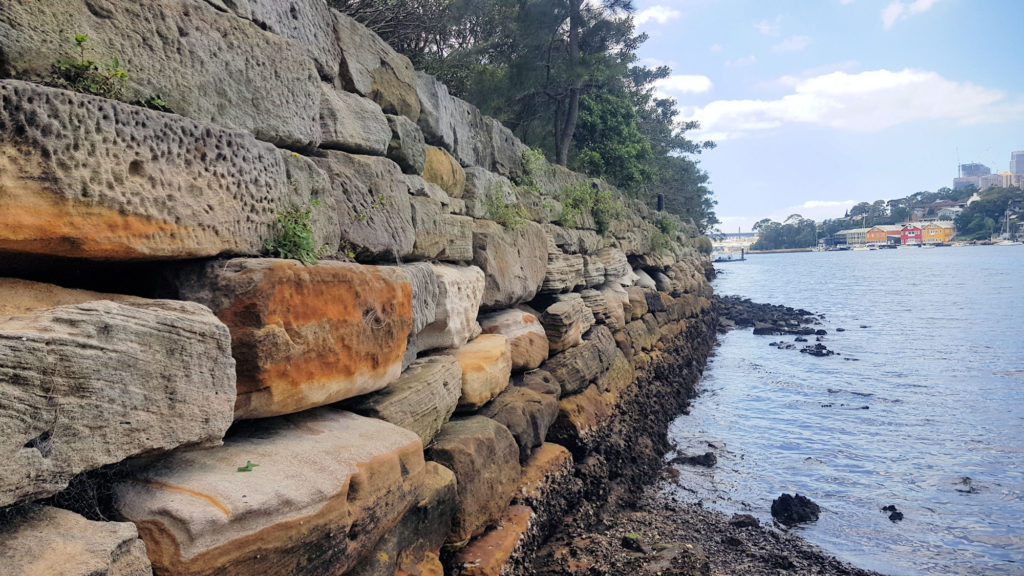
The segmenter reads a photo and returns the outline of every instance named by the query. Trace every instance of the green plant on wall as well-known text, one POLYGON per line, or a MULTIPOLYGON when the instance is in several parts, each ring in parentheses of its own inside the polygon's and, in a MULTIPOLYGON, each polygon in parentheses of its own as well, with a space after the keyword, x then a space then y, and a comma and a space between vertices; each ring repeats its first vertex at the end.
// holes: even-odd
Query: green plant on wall
POLYGON ((594 202, 594 195, 588 183, 578 183, 567 186, 563 188, 560 200, 563 208, 559 221, 562 226, 570 228, 578 228, 581 224, 580 220, 582 215, 591 213, 594 202))
POLYGON ((526 224, 528 215, 523 207, 518 202, 508 202, 503 198, 500 185, 495 184, 486 195, 485 204, 488 218, 496 222, 504 227, 512 230, 520 228, 526 224))
POLYGON ((521 156, 523 169, 523 174, 513 179, 513 183, 519 187, 528 189, 533 191, 540 192, 541 188, 535 178, 543 173, 547 167, 547 161, 542 151, 534 149, 527 149, 522 152, 521 156))
POLYGON ((597 230, 600 234, 605 235, 608 233, 613 222, 622 218, 624 207, 616 198, 612 190, 607 188, 595 191, 592 210, 592 214, 594 218, 597 230))
POLYGON ((272 255, 282 258, 298 260, 307 265, 315 265, 318 260, 310 221, 313 211, 319 205, 319 200, 313 198, 305 208, 294 207, 277 213, 277 228, 274 238, 266 242, 265 250, 272 255))
POLYGON ((117 98, 122 92, 129 74, 125 70, 121 69, 119 60, 115 57, 110 65, 102 65, 92 60, 86 58, 86 45, 89 40, 88 35, 76 34, 75 43, 78 53, 78 57, 58 60, 52 64, 50 83, 57 87, 83 93, 95 95, 107 98, 117 98))

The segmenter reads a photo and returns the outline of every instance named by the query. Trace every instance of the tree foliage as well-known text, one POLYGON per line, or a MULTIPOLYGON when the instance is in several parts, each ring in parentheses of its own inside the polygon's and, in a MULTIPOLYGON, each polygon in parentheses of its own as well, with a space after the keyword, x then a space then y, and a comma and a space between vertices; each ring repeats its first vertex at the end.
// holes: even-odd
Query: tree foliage
POLYGON ((758 233, 758 240, 750 247, 754 250, 774 250, 783 249, 806 248, 815 246, 817 242, 817 225, 813 220, 805 218, 798 214, 793 214, 782 223, 766 218, 759 221, 753 226, 753 230, 758 233))
POLYGON ((678 122, 675 100, 656 97, 653 83, 672 73, 667 67, 638 67, 636 52, 647 36, 635 32, 631 0, 366 0, 331 0, 332 5, 367 25, 412 60, 415 66, 437 76, 454 94, 476 105, 481 111, 502 121, 527 145, 542 151, 552 161, 605 179, 638 198, 652 203, 663 194, 667 210, 690 219, 704 231, 717 223, 707 175, 693 157, 714 145, 709 142, 697 143, 686 138, 686 132, 698 128, 696 122, 678 122))

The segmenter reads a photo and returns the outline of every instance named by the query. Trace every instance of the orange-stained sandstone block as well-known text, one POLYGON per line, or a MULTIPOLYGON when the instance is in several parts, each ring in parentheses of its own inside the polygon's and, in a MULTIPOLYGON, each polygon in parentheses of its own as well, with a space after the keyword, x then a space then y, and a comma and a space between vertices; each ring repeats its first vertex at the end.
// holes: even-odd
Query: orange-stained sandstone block
POLYGON ((477 410, 507 388, 510 382, 512 363, 509 343, 506 337, 499 334, 484 334, 452 352, 462 369, 462 394, 458 403, 458 410, 477 410))
POLYGON ((421 442, 415 434, 387 423, 327 407, 274 419, 244 424, 219 448, 177 453, 114 485, 115 506, 121 516, 136 524, 156 573, 180 576, 289 576, 297 574, 341 575, 353 567, 413 506, 425 468, 421 442))
POLYGON ((555 478, 563 478, 572 475, 573 465, 573 459, 569 450, 562 446, 557 444, 546 442, 536 449, 522 469, 522 478, 518 489, 517 501, 528 503, 539 500, 555 478))
POLYGON ((502 517, 499 524, 473 541, 456 555, 453 561, 457 573, 461 576, 500 576, 503 568, 517 551, 530 539, 531 517, 533 512, 528 506, 514 505, 508 508, 502 517))
POLYGON ((238 380, 237 419, 256 418, 291 413, 379 390, 399 377, 412 320, 412 293, 408 276, 398 267, 367 266, 340 262, 325 262, 307 267, 296 261, 271 259, 238 259, 225 262, 211 263, 182 274, 177 281, 181 297, 205 304, 231 329, 233 354, 237 362, 238 380))

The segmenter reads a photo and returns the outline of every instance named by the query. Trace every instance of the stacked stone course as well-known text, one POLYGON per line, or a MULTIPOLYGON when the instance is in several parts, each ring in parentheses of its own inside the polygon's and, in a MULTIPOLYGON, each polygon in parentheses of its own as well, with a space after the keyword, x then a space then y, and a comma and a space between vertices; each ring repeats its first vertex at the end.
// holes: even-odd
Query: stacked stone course
MULTIPOLYGON (((0 177, 0 570, 16 574, 282 574, 426 575, 527 573, 531 555, 564 515, 611 477, 629 477, 629 456, 613 440, 639 406, 687 395, 686 387, 664 374, 698 375, 709 340, 708 258, 697 251, 693 226, 681 224, 667 251, 652 253, 652 211, 622 196, 623 216, 602 236, 586 214, 575 229, 559 226, 561 190, 570 185, 608 186, 555 165, 527 175, 522 160, 526 148, 506 127, 455 96, 368 30, 321 1, 217 0, 11 0, 0 13, 0 177), (120 102, 45 86, 52 63, 69 55, 75 33, 89 35, 90 58, 106 63, 116 57, 130 75, 120 102), (265 257, 280 212, 313 205, 310 222, 319 264, 265 257), (79 288, 118 283, 88 277, 95 262, 159 268, 158 289, 93 292, 79 288), (487 200, 491 194, 523 207, 528 220, 517 227, 492 222, 487 200), (66 487, 88 481, 102 497, 69 511, 55 506, 76 500, 66 487), (136 106, 158 94, 174 113, 136 106), (64 286, 30 280, 41 269, 64 286), (77 515, 102 508, 102 521, 77 515), (528 176, 536 187, 514 186, 528 176)), ((655 421, 632 434, 658 433, 655 421)))

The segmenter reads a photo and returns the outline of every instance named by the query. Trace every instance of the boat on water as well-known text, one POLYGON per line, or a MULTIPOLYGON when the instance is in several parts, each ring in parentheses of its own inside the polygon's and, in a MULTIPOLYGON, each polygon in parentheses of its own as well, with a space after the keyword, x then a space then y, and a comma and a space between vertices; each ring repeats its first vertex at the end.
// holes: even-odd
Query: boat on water
POLYGON ((1022 245, 1024 242, 1015 241, 1007 240, 1003 240, 992 245, 999 246, 1022 245))

